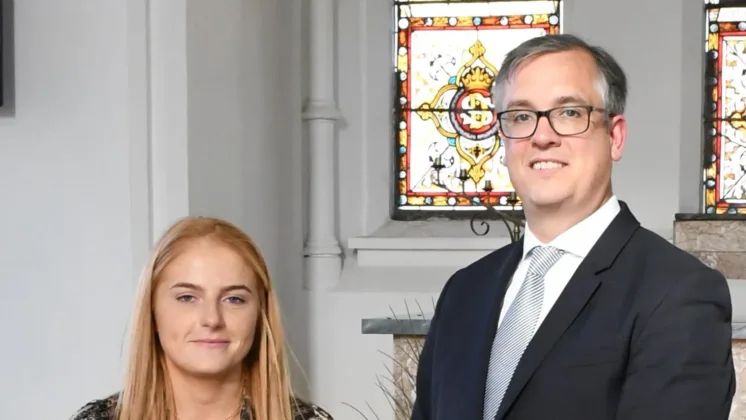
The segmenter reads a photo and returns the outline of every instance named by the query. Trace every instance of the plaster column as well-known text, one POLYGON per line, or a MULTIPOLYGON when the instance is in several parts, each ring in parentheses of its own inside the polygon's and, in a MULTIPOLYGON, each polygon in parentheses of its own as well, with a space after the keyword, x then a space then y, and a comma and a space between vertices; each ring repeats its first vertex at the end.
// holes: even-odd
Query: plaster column
POLYGON ((334 88, 335 84, 334 0, 315 0, 308 3, 310 7, 310 82, 309 97, 305 107, 303 117, 308 125, 310 183, 308 236, 304 247, 304 287, 311 290, 325 289, 336 283, 340 276, 342 263, 342 252, 336 236, 336 190, 335 131, 339 113, 335 100, 334 88))
POLYGON ((156 242, 169 226, 181 218, 189 215, 188 130, 187 29, 187 0, 148 0, 149 42, 149 95, 148 102, 150 109, 149 133, 150 137, 150 162, 152 240, 156 242))

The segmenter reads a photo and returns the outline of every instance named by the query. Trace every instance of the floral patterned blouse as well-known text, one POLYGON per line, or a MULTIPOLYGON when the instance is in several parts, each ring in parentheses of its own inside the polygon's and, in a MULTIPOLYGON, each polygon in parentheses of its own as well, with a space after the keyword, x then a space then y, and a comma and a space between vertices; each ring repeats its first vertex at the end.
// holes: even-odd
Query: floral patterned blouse
MULTIPOLYGON (((118 393, 107 398, 93 401, 87 404, 79 410, 70 420, 115 420, 115 410, 117 402, 118 393)), ((294 399, 294 403, 290 405, 294 412, 294 420, 333 420, 332 416, 318 406, 303 401, 299 399, 294 399)), ((253 416, 248 403, 248 399, 246 399, 241 410, 239 420, 252 420, 253 416)))

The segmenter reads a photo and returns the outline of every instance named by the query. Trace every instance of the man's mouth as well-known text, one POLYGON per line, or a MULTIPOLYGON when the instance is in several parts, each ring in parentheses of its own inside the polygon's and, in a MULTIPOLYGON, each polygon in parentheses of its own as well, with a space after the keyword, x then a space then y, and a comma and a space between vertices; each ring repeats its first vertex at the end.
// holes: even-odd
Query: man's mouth
POLYGON ((568 165, 561 162, 555 161, 535 161, 531 166, 532 169, 537 170, 543 170, 560 169, 568 165))

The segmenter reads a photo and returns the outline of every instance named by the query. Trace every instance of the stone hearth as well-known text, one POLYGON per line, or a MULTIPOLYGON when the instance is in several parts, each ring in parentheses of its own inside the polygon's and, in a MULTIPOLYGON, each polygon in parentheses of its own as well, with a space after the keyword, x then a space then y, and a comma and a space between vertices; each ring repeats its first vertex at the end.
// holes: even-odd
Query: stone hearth
POLYGON ((746 215, 720 215, 677 214, 674 224, 674 244, 696 256, 707 265, 720 271, 727 279, 746 279, 746 215))

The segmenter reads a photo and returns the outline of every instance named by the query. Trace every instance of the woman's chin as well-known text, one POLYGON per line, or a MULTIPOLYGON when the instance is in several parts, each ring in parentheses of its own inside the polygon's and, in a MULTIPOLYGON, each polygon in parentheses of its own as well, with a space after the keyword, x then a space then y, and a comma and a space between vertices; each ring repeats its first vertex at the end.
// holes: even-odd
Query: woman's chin
POLYGON ((186 364, 180 367, 183 375, 197 378, 208 379, 213 379, 224 378, 241 372, 242 368, 240 363, 237 364, 232 361, 214 360, 205 360, 203 359, 198 362, 186 364))

